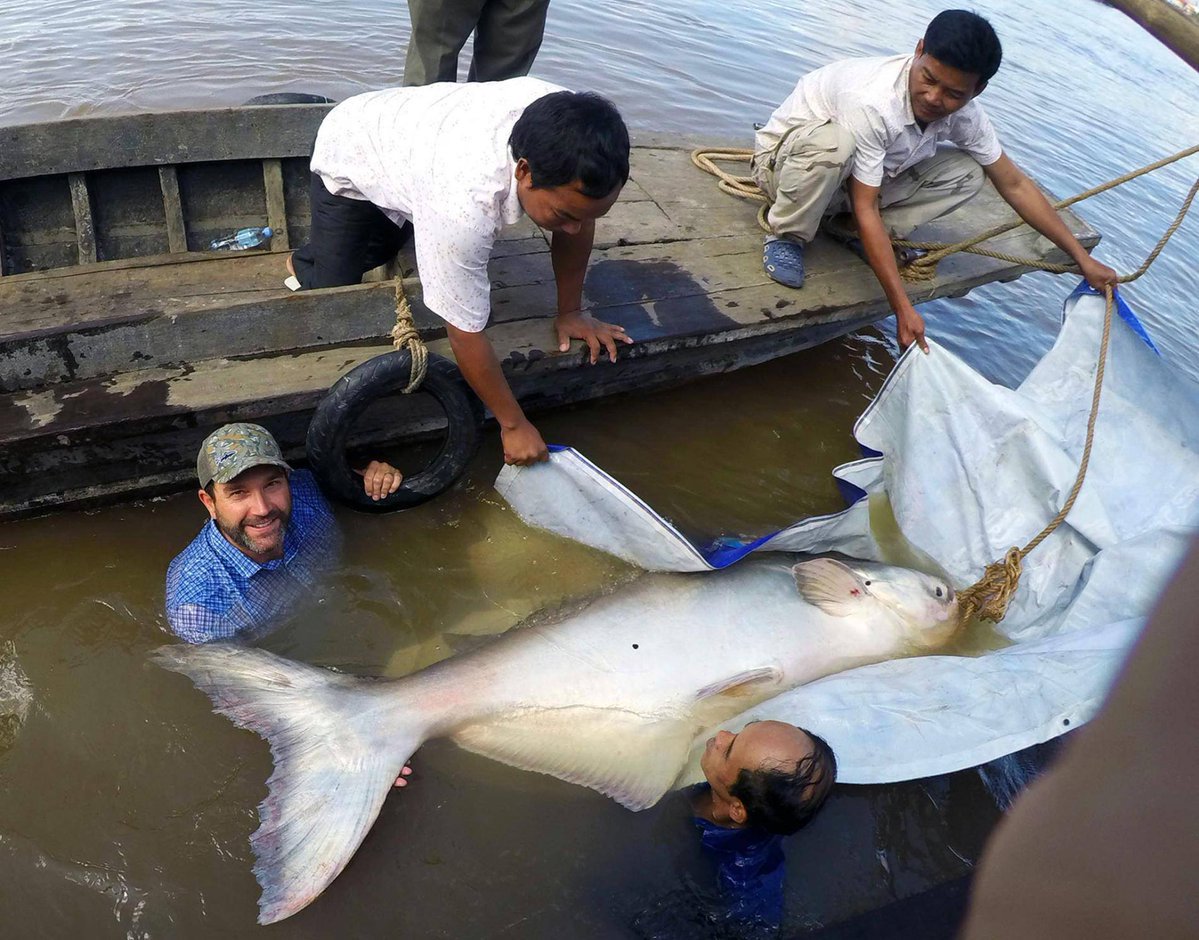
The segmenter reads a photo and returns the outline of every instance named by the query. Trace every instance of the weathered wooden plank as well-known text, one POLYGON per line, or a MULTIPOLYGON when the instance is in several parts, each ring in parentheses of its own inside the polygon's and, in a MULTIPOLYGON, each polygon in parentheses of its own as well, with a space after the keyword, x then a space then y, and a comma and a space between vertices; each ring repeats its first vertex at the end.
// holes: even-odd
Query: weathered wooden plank
MULTIPOLYGON (((331 353, 313 353, 288 361, 291 384, 268 372, 276 362, 220 362, 219 372, 203 377, 202 386, 241 390, 245 377, 247 396, 241 401, 210 399, 211 407, 202 407, 203 393, 186 389, 195 375, 152 376, 138 386, 122 388, 119 397, 130 417, 127 436, 86 427, 51 438, 39 436, 0 452, 0 517, 8 518, 67 505, 93 504, 129 496, 194 487, 194 453, 208 429, 229 420, 258 420, 272 430, 289 459, 300 459, 308 415, 327 385, 355 364, 390 348, 380 346, 355 350, 344 360, 331 353), (148 420, 131 407, 137 402, 160 401, 148 420), (171 405, 185 403, 194 410, 176 412, 171 405), (302 384, 308 391, 294 393, 302 384)), ((623 351, 616 365, 585 366, 581 350, 564 355, 542 353, 546 323, 524 336, 516 324, 504 339, 515 351, 502 363, 511 384, 528 413, 623 392, 651 390, 766 361, 861 327, 863 322, 848 321, 805 333, 784 330, 774 323, 756 333, 733 337, 715 349, 701 340, 677 345, 664 357, 662 344, 653 341, 623 351)), ((382 416, 370 414, 355 426, 355 445, 380 444, 422 435, 440 423, 418 396, 400 401, 382 416)), ((432 345, 434 352, 448 353, 445 341, 432 345)), ((88 398, 79 388, 71 401, 88 398)))
POLYGON ((177 172, 175 166, 165 166, 158 169, 168 237, 168 245, 170 253, 183 253, 188 251, 185 222, 179 188, 177 172))
POLYGON ((614 205, 607 215, 596 221, 595 243, 600 247, 670 241, 684 237, 679 228, 653 200, 627 202, 621 200, 614 205))
POLYGON ((74 215, 79 263, 84 264, 95 263, 97 259, 96 240, 91 198, 87 183, 86 175, 81 173, 72 173, 68 177, 74 215))
POLYGON ((332 105, 288 105, 282 106, 170 112, 81 118, 0 128, 0 180, 91 171, 115 167, 167 165, 228 160, 253 160, 310 155, 317 128, 332 105))
MULTIPOLYGON (((736 198, 718 189, 716 178, 698 169, 691 161, 688 150, 644 149, 637 148, 631 154, 631 175, 650 198, 661 205, 668 203, 679 203, 696 207, 725 206, 736 198)), ((748 164, 726 164, 725 169, 737 175, 748 173, 748 164)))
POLYGON ((268 220, 268 224, 272 230, 271 248, 278 251, 289 250, 291 246, 288 227, 283 178, 282 163, 280 159, 264 159, 263 164, 263 174, 268 220))

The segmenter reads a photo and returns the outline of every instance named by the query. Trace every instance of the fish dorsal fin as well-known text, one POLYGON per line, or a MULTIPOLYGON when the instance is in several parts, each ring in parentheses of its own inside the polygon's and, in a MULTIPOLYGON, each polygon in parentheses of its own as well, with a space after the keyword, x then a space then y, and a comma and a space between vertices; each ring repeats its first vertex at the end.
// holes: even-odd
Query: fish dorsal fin
POLYGON ((744 671, 704 687, 696 693, 696 699, 700 701, 722 695, 735 696, 759 692, 764 684, 777 683, 782 679, 782 670, 776 664, 744 671))
POLYGON ((861 611, 863 604, 871 597, 867 585, 851 568, 829 557, 798 563, 792 569, 797 587, 804 600, 831 616, 844 617, 861 611))
POLYGON ((654 717, 620 709, 574 706, 563 708, 533 710, 460 728, 452 739, 467 750, 522 769, 539 772, 601 792, 634 812, 652 806, 670 789, 687 756, 689 746, 699 727, 688 717, 654 717))

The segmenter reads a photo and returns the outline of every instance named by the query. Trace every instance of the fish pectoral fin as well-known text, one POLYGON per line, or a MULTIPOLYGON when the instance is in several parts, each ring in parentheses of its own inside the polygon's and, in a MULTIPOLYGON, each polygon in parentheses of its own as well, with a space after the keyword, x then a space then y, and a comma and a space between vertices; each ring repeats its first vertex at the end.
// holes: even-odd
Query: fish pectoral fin
POLYGON ((695 698, 700 701, 721 695, 736 696, 760 692, 763 684, 774 684, 780 682, 783 674, 781 668, 775 664, 744 671, 704 687, 697 692, 695 698))
POLYGON ((522 769, 539 772, 601 792, 634 811, 651 807, 669 790, 685 760, 697 727, 690 717, 648 716, 626 710, 579 706, 533 710, 460 728, 451 738, 465 749, 522 769))
POLYGON ((864 603, 871 599, 867 584, 849 567, 833 559, 821 558, 796 564, 791 570, 799 592, 805 601, 832 616, 844 617, 860 612, 864 603))

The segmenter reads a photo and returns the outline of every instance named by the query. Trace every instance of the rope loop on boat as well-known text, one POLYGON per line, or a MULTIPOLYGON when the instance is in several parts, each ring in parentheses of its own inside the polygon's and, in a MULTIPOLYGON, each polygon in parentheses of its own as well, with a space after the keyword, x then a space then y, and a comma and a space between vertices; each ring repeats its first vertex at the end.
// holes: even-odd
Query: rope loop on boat
POLYGON ((395 349, 407 348, 411 357, 411 368, 409 382, 402 390, 402 394, 410 394, 420 387, 426 376, 429 355, 428 350, 415 325, 413 314, 408 300, 404 291, 401 276, 394 278, 396 305, 396 320, 390 334, 395 349))
MULTIPOLYGON (((921 281, 934 279, 938 262, 955 253, 963 251, 1055 273, 1077 272, 1076 266, 1017 256, 980 247, 980 243, 1028 223, 1019 218, 998 225, 956 243, 916 242, 905 239, 893 239, 893 246, 920 249, 927 253, 899 269, 901 276, 907 281, 921 281)), ((719 189, 735 196, 764 203, 758 213, 759 226, 765 231, 770 232, 766 217, 770 201, 750 177, 732 175, 717 166, 717 162, 747 162, 753 158, 754 150, 746 148, 695 149, 691 155, 692 162, 703 171, 717 177, 719 189)), ((1199 152, 1198 144, 1054 204, 1053 209, 1059 210, 1199 152)), ((1132 281, 1144 274, 1179 227, 1189 210, 1199 188, 1197 178, 1175 219, 1141 266, 1132 274, 1119 277, 1121 283, 1132 281)))

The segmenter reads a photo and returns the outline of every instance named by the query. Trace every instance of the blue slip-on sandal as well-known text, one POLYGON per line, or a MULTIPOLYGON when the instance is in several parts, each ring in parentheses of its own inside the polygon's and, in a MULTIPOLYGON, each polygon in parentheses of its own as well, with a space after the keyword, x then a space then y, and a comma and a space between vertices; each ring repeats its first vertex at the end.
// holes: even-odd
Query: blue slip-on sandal
POLYGON ((802 287, 805 274, 803 260, 804 247, 801 243, 784 239, 778 239, 766 242, 764 247, 763 262, 764 271, 771 279, 788 287, 797 288, 802 287))

